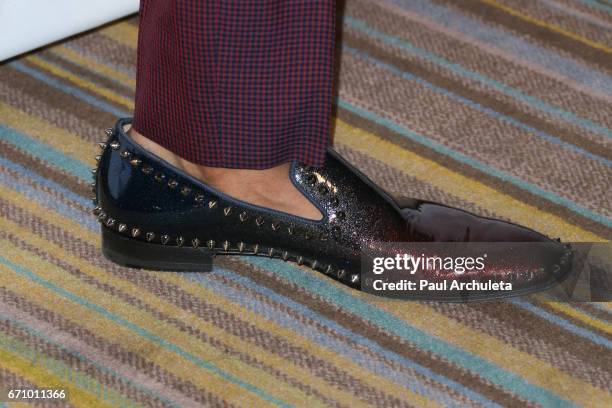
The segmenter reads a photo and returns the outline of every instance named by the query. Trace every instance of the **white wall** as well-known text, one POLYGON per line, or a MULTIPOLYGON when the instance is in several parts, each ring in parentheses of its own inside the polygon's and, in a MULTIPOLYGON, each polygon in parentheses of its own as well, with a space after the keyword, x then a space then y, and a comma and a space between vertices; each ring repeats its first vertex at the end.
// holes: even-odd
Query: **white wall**
POLYGON ((95 27, 138 11, 139 0, 0 0, 0 61, 95 27))

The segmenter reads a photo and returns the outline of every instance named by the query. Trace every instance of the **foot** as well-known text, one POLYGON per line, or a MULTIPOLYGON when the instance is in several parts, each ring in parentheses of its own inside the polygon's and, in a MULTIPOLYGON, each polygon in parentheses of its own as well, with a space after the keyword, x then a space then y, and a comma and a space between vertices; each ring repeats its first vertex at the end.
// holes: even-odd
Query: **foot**
POLYGON ((364 256, 376 250, 376 262, 396 259, 401 252, 408 252, 423 260, 428 252, 434 259, 433 267, 420 269, 418 274, 403 274, 401 279, 417 284, 422 278, 427 282, 439 282, 442 278, 469 284, 476 282, 513 282, 512 291, 498 290, 481 292, 477 289, 455 290, 451 287, 430 293, 426 290, 408 293, 412 298, 454 300, 501 297, 538 290, 565 278, 571 264, 571 249, 528 228, 507 222, 483 217, 443 205, 410 198, 392 198, 348 163, 330 147, 326 154, 325 166, 315 169, 299 162, 293 167, 232 174, 233 170, 203 168, 172 155, 138 135, 128 136, 123 130, 131 121, 123 118, 108 133, 108 140, 99 144, 103 154, 97 157, 99 164, 94 171, 95 213, 102 225, 102 245, 104 256, 122 265, 143 268, 182 271, 209 270, 212 256, 233 254, 278 258, 307 266, 354 288, 372 290, 367 273, 363 287, 361 271, 364 256), (485 249, 480 266, 467 266, 465 255, 453 256, 466 267, 461 271, 436 264, 434 258, 442 259, 437 246, 424 245, 441 243, 512 243, 485 249), (302 199, 321 209, 322 219, 317 222, 290 214, 309 214, 302 199), (261 206, 248 205, 245 200, 261 206))
POLYGON ((202 166, 186 160, 163 147, 130 128, 128 134, 133 140, 147 150, 171 164, 212 187, 236 199, 259 206, 314 220, 320 220, 322 216, 321 212, 296 188, 289 178, 290 162, 264 170, 234 169, 202 166))

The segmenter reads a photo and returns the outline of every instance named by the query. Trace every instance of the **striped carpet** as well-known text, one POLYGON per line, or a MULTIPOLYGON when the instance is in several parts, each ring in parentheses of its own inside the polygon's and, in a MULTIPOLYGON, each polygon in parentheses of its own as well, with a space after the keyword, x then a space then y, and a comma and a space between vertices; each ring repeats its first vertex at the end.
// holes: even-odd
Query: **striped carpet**
MULTIPOLYGON (((220 258, 211 274, 181 274, 135 271, 110 264, 99 254, 99 226, 91 215, 89 187, 96 143, 118 116, 128 116, 132 109, 137 21, 135 16, 0 65, 0 380, 1 388, 50 388, 67 390, 66 406, 299 406, 374 407, 487 406, 612 407, 612 305, 603 303, 554 303, 542 295, 468 305, 390 301, 351 291, 309 270, 271 260, 220 258)), ((350 160, 388 190, 402 191, 521 223, 569 241, 608 241, 612 236, 612 1, 596 0, 348 0, 344 14, 335 145, 350 160)))

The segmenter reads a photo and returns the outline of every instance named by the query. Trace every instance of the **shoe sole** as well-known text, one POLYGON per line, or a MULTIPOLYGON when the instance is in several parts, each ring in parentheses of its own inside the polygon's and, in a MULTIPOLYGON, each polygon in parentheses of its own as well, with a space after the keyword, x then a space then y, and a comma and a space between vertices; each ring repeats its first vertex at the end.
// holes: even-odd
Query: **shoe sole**
MULTIPOLYGON (((105 257, 112 262, 125 267, 161 271, 184 272, 211 272, 213 265, 213 257, 217 255, 237 255, 266 256, 263 254, 247 254, 236 251, 227 251, 211 250, 205 247, 193 247, 187 246, 163 245, 144 242, 120 235, 102 227, 102 252, 105 257)), ((452 303, 459 302, 463 303, 477 301, 481 302, 526 295, 532 293, 546 290, 562 282, 567 278, 568 274, 564 270, 562 276, 551 282, 547 282, 536 286, 512 291, 505 293, 471 295, 467 296, 460 294, 453 296, 436 298, 431 296, 415 295, 409 299, 401 300, 448 302, 452 303)), ((316 269, 310 268, 327 276, 328 275, 316 269)), ((381 296, 374 293, 369 293, 377 296, 381 296)), ((390 299, 394 298, 384 297, 390 299)))
POLYGON ((163 271, 179 271, 210 272, 212 269, 214 253, 205 247, 189 247, 167 246, 143 242, 125 237, 106 229, 102 227, 102 253, 109 260, 122 266, 163 271))

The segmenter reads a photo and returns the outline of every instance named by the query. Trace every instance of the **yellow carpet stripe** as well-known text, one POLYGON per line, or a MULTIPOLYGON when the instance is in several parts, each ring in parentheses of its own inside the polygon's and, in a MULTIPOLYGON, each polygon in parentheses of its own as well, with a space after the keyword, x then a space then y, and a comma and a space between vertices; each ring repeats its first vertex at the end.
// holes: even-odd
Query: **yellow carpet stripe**
MULTIPOLYGON (((337 390, 335 386, 326 382, 313 374, 309 373, 262 348, 257 348, 252 344, 237 337, 229 335, 212 324, 206 323, 194 314, 183 310, 152 295, 127 281, 112 277, 99 268, 94 267, 86 262, 64 252, 61 248, 34 235, 30 231, 8 221, 0 218, 0 226, 18 234, 30 243, 51 253, 62 254, 62 259, 104 283, 114 286, 132 295, 140 298, 164 313, 171 316, 189 314, 192 325, 204 332, 223 340, 228 345, 248 355, 256 349, 259 356, 270 365, 305 384, 309 384, 314 388, 319 388, 322 393, 341 401, 350 401, 354 398, 351 393, 337 390)), ((57 214, 53 214, 49 219, 70 231, 77 229, 82 233, 81 239, 90 242, 99 242, 99 236, 83 231, 80 226, 57 214)), ((5 194, 0 186, 0 191, 15 205, 26 200, 14 193, 15 197, 5 194)), ((28 211, 45 211, 45 209, 34 204, 28 203, 28 211)), ((336 358, 336 363, 340 366, 346 365, 346 360, 341 360, 331 352, 330 356, 336 358)), ((351 372, 363 370, 351 364, 346 370, 351 372)), ((212 293, 206 292, 202 297, 210 301, 212 297, 212 293)), ((153 274, 156 279, 167 277, 167 274, 153 274)), ((321 354, 321 349, 315 349, 311 352, 316 355, 321 354)), ((353 406, 358 406, 362 403, 355 398, 353 406)), ((244 310, 237 310, 235 315, 242 316, 244 310)), ((188 285, 183 281, 180 286, 185 290, 188 285)), ((255 323, 253 319, 249 319, 249 323, 255 323)), ((187 344, 184 348, 191 352, 187 344)), ((385 388, 380 388, 385 391, 392 391, 385 388)), ((287 332, 294 336, 293 332, 287 332)))
MULTIPOLYGON (((314 355, 320 356, 324 355, 327 360, 341 367, 366 383, 370 382, 370 377, 366 374, 362 379, 363 369, 359 366, 339 356, 334 352, 310 343, 292 331, 280 327, 249 311, 250 317, 246 320, 265 330, 280 334, 289 342, 303 347, 314 355)), ((142 298, 146 296, 142 290, 126 281, 121 283, 118 279, 109 279, 106 273, 85 262, 75 258, 54 245, 31 234, 28 230, 15 225, 9 224, 5 230, 18 231, 19 235, 27 238, 28 242, 33 243, 38 247, 45 248, 51 253, 63 253, 62 259, 69 261, 84 271, 94 276, 101 281, 110 284, 136 296, 142 298)), ((99 242, 99 236, 83 229, 79 224, 75 222, 22 197, 17 193, 0 186, 0 192, 6 200, 33 213, 47 212, 53 215, 47 218, 49 222, 66 230, 87 242, 99 242)), ((194 294, 226 310, 232 309, 237 316, 244 316, 246 310, 236 306, 222 298, 196 284, 191 285, 185 280, 174 274, 157 274, 153 273, 155 278, 173 283, 190 293, 194 294)), ((381 390, 391 394, 398 392, 403 393, 404 389, 396 384, 385 379, 379 379, 376 386, 381 390)), ((173 315, 186 312, 179 309, 167 309, 175 307, 169 304, 159 304, 156 297, 147 297, 147 301, 168 314, 173 315)), ((206 326, 193 314, 194 324, 204 332, 210 333, 218 330, 214 326, 206 326)), ((235 342, 233 346, 247 353, 252 352, 254 345, 247 343, 240 347, 235 342)), ((290 367, 286 360, 278 359, 276 363, 278 369, 284 371, 290 367)), ((301 382, 316 384, 320 381, 317 377, 309 378, 300 376, 301 382)), ((335 388, 323 382, 324 392, 329 394, 335 388)), ((217 335, 228 342, 228 333, 219 330, 217 335)), ((262 349, 257 351, 265 356, 267 361, 275 360, 262 349)), ((337 395, 340 401, 350 399, 350 394, 337 395)), ((431 405, 428 401, 422 400, 421 405, 426 406, 431 405)), ((290 373, 300 372, 300 367, 295 367, 290 373)), ((410 398, 417 399, 421 397, 411 393, 410 398)), ((0 219, 0 227, 4 221, 0 219)))
POLYGON ((449 318, 420 303, 413 302, 405 307, 398 307, 397 302, 391 302, 364 296, 364 300, 392 314, 401 318, 410 324, 425 332, 438 337, 449 343, 481 357, 508 371, 516 374, 533 384, 573 401, 582 406, 588 406, 597 401, 601 402, 605 406, 612 406, 612 396, 606 392, 568 374, 535 357, 489 335, 472 329, 449 318))
MULTIPOLYGON (((280 327, 255 314, 231 303, 196 284, 191 284, 175 274, 157 274, 153 273, 156 279, 165 280, 177 285, 188 292, 207 300, 217 306, 229 311, 262 329, 279 335, 291 343, 304 348, 314 355, 320 356, 340 367, 366 383, 371 381, 370 375, 363 374, 363 369, 333 352, 312 344, 293 332, 280 327), (243 318, 248 312, 248 318, 243 318)), ((109 279, 104 272, 68 254, 64 254, 63 259, 105 283, 112 285, 138 297, 145 298, 149 304, 153 304, 159 309, 170 315, 188 313, 169 304, 159 302, 157 298, 146 296, 142 290, 128 282, 121 282, 117 279, 109 279)), ((30 242, 52 253, 63 252, 61 249, 33 235, 27 230, 15 225, 7 225, 7 230, 15 231, 30 242)), ((301 367, 294 367, 285 360, 268 353, 263 349, 258 349, 257 353, 265 357, 265 361, 271 364, 274 362, 277 369, 291 373, 300 372, 301 367)), ((305 371, 298 378, 301 382, 321 386, 322 392, 331 396, 335 394, 335 387, 322 381, 314 375, 308 375, 305 371)), ((193 324, 204 332, 214 334, 228 342, 231 336, 212 325, 204 324, 197 316, 191 315, 193 324)), ((378 379, 377 388, 390 394, 404 394, 405 390, 396 384, 385 379, 378 379)), ((239 344, 240 339, 235 339, 230 345, 246 353, 253 352, 254 347, 251 343, 239 344)), ((61 217, 58 213, 49 218, 57 225, 73 224, 70 220, 61 217)), ((82 238, 88 242, 99 241, 97 235, 82 230, 82 238)), ((353 397, 349 394, 341 393, 335 397, 340 401, 349 401, 353 397)), ((28 210, 33 212, 42 211, 42 208, 30 202, 28 210)), ((411 393, 401 396, 417 400, 423 398, 411 393)), ((421 400, 421 406, 433 406, 429 401, 421 400)), ((68 228, 67 230, 80 229, 77 223, 68 228)), ((22 201, 18 197, 9 200, 16 204, 22 201)), ((351 405, 358 406, 359 400, 355 400, 351 405)))
MULTIPOLYGON (((39 365, 34 370, 32 362, 18 355, 5 350, 0 342, 0 367, 26 380, 41 389, 55 389, 59 390, 63 389, 67 391, 67 400, 69 403, 79 407, 111 407, 111 405, 105 403, 94 396, 82 390, 68 381, 63 380, 52 374, 39 365)), ((0 269, 4 269, 1 265, 0 269)), ((18 406, 22 406, 20 402, 18 406)))
POLYGON ((129 46, 133 48, 136 47, 138 38, 138 29, 132 25, 124 21, 121 21, 107 26, 97 31, 119 43, 129 46))
MULTIPOLYGON (((61 217, 51 210, 39 205, 35 202, 15 191, 0 185, 0 196, 9 202, 33 214, 44 214, 48 217, 47 221, 51 222, 57 220, 61 217)), ((76 221, 66 218, 61 218, 61 223, 56 223, 57 226, 73 235, 75 237, 87 242, 92 239, 92 235, 84 230, 76 221)), ((6 231, 11 231, 10 229, 6 229, 6 231)), ((61 249, 60 252, 64 252, 61 249)))
POLYGON ((603 238, 568 222, 554 214, 546 212, 494 189, 484 184, 453 171, 433 161, 418 155, 412 151, 400 148, 392 143, 364 130, 352 126, 338 119, 336 123, 335 143, 343 145, 382 162, 398 171, 409 175, 449 193, 456 197, 494 211, 501 216, 529 226, 551 236, 560 236, 568 241, 594 242, 599 241, 606 242, 603 238))
MULTIPOLYGON (((426 183, 444 190, 457 197, 494 211, 498 214, 509 219, 532 227, 552 236, 560 236, 566 240, 587 242, 596 241, 606 241, 604 238, 566 221, 562 217, 546 212, 466 176, 451 170, 431 160, 422 157, 408 150, 401 148, 386 140, 374 134, 352 126, 336 118, 336 134, 335 141, 376 159, 403 173, 408 174, 426 183)), ((124 30, 136 32, 136 28, 126 23, 119 23, 127 26, 124 30)), ((117 40, 131 47, 133 45, 121 38, 117 40)))
POLYGON ((612 49, 603 44, 595 42, 555 25, 538 19, 525 14, 519 11, 499 3, 493 0, 479 0, 493 7, 504 11, 509 14, 538 26, 547 28, 555 32, 563 35, 572 39, 583 43, 589 46, 603 51, 607 53, 611 53, 612 49))
MULTIPOLYGON (((113 343, 119 344, 125 349, 155 363, 180 378, 188 381, 224 399, 242 398, 246 395, 252 400, 267 406, 267 402, 256 395, 208 371, 164 348, 151 342, 131 331, 72 301, 56 295, 49 289, 37 284, 1 265, 0 284, 43 308, 48 308, 51 304, 54 312, 82 327, 113 343)), ((38 259, 32 260, 32 255, 24 252, 5 240, 0 240, 0 248, 10 261, 26 267, 45 279, 61 286, 65 289, 82 297, 91 290, 81 284, 75 292, 68 281, 73 280, 63 272, 64 282, 61 281, 60 271, 53 265, 38 259)), ((216 364, 230 360, 221 352, 217 352, 215 358, 209 359, 200 353, 195 355, 216 364)), ((162 323, 156 331, 168 342, 175 343, 167 338, 175 333, 171 330, 167 330, 162 323)), ((106 294, 99 294, 96 304, 113 302, 121 303, 106 294)), ((125 320, 135 320, 143 313, 136 313, 125 320)), ((123 306, 124 313, 133 311, 123 306)), ((138 320, 139 326, 143 327, 142 322, 138 320)))
POLYGON ((437 406, 435 402, 426 399, 418 394, 413 393, 385 378, 379 377, 375 374, 366 372, 364 368, 340 356, 332 350, 327 349, 307 340, 288 329, 267 320, 259 315, 231 302, 209 290, 199 285, 191 285, 177 274, 165 274, 162 279, 178 286, 182 289, 206 300, 232 313, 274 335, 282 338, 291 344, 296 345, 323 360, 343 369, 354 377, 366 384, 375 385, 376 389, 391 395, 395 395, 401 399, 407 399, 418 403, 417 405, 422 407, 437 406))
MULTIPOLYGON (((189 314, 192 324, 203 332, 215 336, 234 348, 247 354, 252 353, 255 348, 252 344, 237 337, 230 336, 222 330, 213 325, 200 320, 196 315, 181 309, 169 303, 162 301, 130 283, 110 276, 100 269, 94 267, 86 262, 66 253, 61 248, 34 235, 28 230, 20 227, 7 220, 0 219, 0 225, 10 231, 14 231, 29 242, 54 254, 63 254, 62 259, 86 272, 102 282, 109 284, 146 301, 158 309, 171 316, 189 314)), ((321 387, 321 392, 340 401, 349 401, 353 398, 352 394, 342 391, 338 391, 334 385, 329 384, 312 374, 306 372, 263 348, 257 348, 257 354, 265 360, 270 365, 305 384, 309 384, 315 388, 321 387)), ((82 234, 81 239, 90 242, 99 242, 99 236, 83 231, 79 225, 54 213, 50 219, 70 232, 77 228, 82 234), (66 224, 75 224, 66 226, 66 224)), ((16 197, 11 197, 7 194, 3 195, 16 205, 25 200, 14 193, 16 197)), ((36 204, 28 203, 28 211, 46 211, 42 207, 38 207, 36 204)), ((154 274, 156 279, 165 278, 167 274, 154 274)), ((347 371, 361 371, 360 367, 351 367, 347 371)), ((319 355, 321 350, 313 350, 314 355, 319 355)), ((242 309, 236 312, 239 317, 243 314, 242 309)), ((355 400, 352 405, 359 406, 359 400, 355 400)), ((187 285, 182 282, 181 287, 185 290, 187 285)), ((206 293, 204 298, 208 300, 210 294, 206 293)), ((337 363, 342 366, 342 361, 338 359, 337 363)), ((0 186, 0 193, 5 193, 0 186)), ((332 352, 331 356, 338 358, 332 352)))
POLYGON ((484 333, 474 330, 469 327, 443 315, 430 307, 418 302, 404 302, 378 297, 353 290, 328 278, 322 277, 320 273, 305 268, 304 270, 315 279, 324 280, 334 285, 341 290, 397 317, 422 331, 469 352, 479 356, 508 371, 516 374, 533 384, 551 391, 556 394, 585 406, 589 406, 596 400, 612 402, 612 396, 604 391, 574 377, 527 353, 520 351, 513 346, 484 333))
POLYGON ((61 57, 66 60, 76 63, 100 75, 113 78, 131 89, 135 89, 136 82, 134 78, 127 74, 118 70, 111 68, 92 59, 87 57, 80 53, 64 45, 58 45, 49 49, 54 54, 61 57))
POLYGON ((3 124, 40 141, 76 160, 80 161, 91 167, 95 165, 94 155, 99 151, 95 145, 64 129, 57 127, 49 122, 34 116, 30 115, 22 110, 13 107, 0 101, 0 113, 3 124))
POLYGON ((131 110, 133 109, 133 100, 129 98, 118 95, 115 91, 103 88, 90 82, 59 67, 51 64, 34 55, 25 58, 25 60, 54 75, 69 81, 81 88, 94 92, 102 96, 108 100, 116 103, 131 110))
POLYGON ((551 308, 573 318, 593 327, 602 331, 609 334, 612 334, 612 325, 606 323, 597 319, 594 319, 588 315, 574 308, 563 302, 553 301, 546 299, 540 295, 535 295, 535 298, 539 300, 551 308))
MULTIPOLYGON (((424 182, 448 192, 457 197, 495 211, 499 215, 532 227, 552 236, 560 236, 569 241, 597 242, 605 242, 604 238, 567 222, 560 217, 544 211, 451 170, 431 160, 422 157, 408 150, 399 148, 393 144, 369 132, 352 126, 340 120, 336 120, 336 143, 348 146, 352 149, 376 159, 403 173, 409 174, 424 182)), ((58 140, 64 140, 66 153, 75 158, 93 157, 96 149, 78 137, 53 126, 41 119, 37 119, 15 109, 0 105, 2 109, 8 113, 9 126, 51 145, 55 146, 58 140), (13 115, 18 119, 11 119, 13 115), (60 139, 53 139, 60 135, 60 139)))
MULTIPOLYGON (((321 406, 322 404, 289 385, 282 382, 260 369, 251 367, 234 358, 224 358, 223 352, 176 328, 153 317, 147 312, 109 296, 105 293, 67 274, 60 268, 39 258, 4 241, 0 243, 0 248, 10 251, 6 258, 33 271, 39 275, 45 274, 43 278, 88 301, 97 304, 110 312, 143 328, 149 332, 162 338, 167 342, 175 344, 191 354, 213 363, 225 371, 245 379, 249 383, 278 397, 292 404, 297 404, 303 401, 308 401, 311 406, 321 406)), ((188 360, 166 351, 168 358, 164 365, 170 360, 179 361, 183 364, 191 365, 188 360)), ((174 307, 172 311, 163 311, 170 316, 183 316, 189 313, 174 307)), ((33 244, 39 246, 43 241, 32 236, 23 237, 33 244)), ((212 330, 208 332, 203 328, 204 333, 223 339, 222 334, 214 332, 220 330, 212 330)), ((137 333, 125 329, 124 333, 132 338, 137 337, 137 333)), ((109 329, 120 328, 117 324, 109 322, 109 329)), ((192 372, 199 372, 204 370, 194 365, 192 372)), ((17 227, 15 231, 21 235, 27 232, 17 227)), ((93 314, 95 320, 105 320, 102 316, 93 314)), ((159 347, 152 343, 146 347, 159 347)), ((137 292, 129 294, 133 296, 138 296, 137 292)), ((224 381, 219 377, 215 381, 224 381)), ((83 265, 72 265, 81 268, 83 265)), ((196 317, 190 315, 190 320, 196 317)), ((249 349, 253 352, 253 346, 249 349)), ((113 283, 106 281, 109 285, 113 283)), ((74 261, 66 258, 67 261, 74 261)), ((82 272, 92 272, 88 270, 82 272)), ((243 388, 242 393, 246 392, 243 388)))

